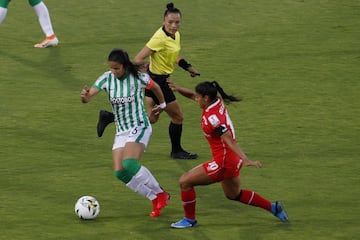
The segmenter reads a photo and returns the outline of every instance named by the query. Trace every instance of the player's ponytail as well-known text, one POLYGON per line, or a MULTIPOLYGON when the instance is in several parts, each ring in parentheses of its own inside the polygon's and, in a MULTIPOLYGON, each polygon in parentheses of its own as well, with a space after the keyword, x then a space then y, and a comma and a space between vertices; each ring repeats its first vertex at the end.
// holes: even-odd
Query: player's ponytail
POLYGON ((204 96, 209 96, 210 101, 215 101, 217 97, 218 92, 219 93, 224 101, 227 102, 239 101, 242 100, 234 96, 226 94, 218 82, 214 81, 211 82, 207 81, 206 82, 202 82, 198 84, 195 88, 195 91, 201 95, 204 96))
POLYGON ((211 83, 217 90, 220 94, 222 98, 225 102, 228 102, 241 101, 241 99, 236 97, 235 96, 226 94, 222 88, 219 84, 218 82, 214 81, 211 82, 211 83))

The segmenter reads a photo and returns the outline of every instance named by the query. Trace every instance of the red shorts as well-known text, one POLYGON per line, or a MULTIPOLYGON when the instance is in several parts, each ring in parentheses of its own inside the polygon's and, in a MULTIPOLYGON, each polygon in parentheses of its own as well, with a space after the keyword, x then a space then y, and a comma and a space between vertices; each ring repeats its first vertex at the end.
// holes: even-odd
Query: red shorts
POLYGON ((231 153, 226 155, 224 159, 211 160, 207 162, 204 162, 202 165, 206 173, 213 181, 218 182, 219 182, 225 179, 230 178, 236 177, 240 175, 240 170, 242 166, 242 162, 243 162, 239 157, 239 156, 234 153, 231 153))

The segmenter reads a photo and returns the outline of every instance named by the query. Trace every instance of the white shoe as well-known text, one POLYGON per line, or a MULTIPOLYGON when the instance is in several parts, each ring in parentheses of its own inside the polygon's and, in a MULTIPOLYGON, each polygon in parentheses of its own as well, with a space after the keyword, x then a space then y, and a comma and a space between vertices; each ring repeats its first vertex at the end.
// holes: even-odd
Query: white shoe
POLYGON ((48 37, 40 43, 34 45, 35 48, 45 48, 53 46, 57 46, 59 42, 59 41, 56 36, 50 36, 52 37, 48 37))

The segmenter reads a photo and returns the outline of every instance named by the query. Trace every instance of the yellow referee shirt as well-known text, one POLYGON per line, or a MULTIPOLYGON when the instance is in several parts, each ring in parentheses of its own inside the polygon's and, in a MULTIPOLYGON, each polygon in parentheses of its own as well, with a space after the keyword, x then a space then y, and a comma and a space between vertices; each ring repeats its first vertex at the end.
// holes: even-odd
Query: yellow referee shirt
POLYGON ((181 49, 180 44, 180 33, 176 32, 174 39, 166 34, 162 27, 158 29, 147 43, 146 46, 155 52, 150 55, 150 71, 155 74, 161 75, 170 74, 174 71, 174 65, 181 49))

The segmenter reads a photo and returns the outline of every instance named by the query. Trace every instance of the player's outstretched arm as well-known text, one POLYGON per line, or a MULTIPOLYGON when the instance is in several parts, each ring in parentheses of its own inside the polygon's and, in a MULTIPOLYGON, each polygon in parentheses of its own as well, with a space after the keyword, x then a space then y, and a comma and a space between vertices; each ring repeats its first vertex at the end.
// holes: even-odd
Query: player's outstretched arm
POLYGON ((191 77, 201 76, 200 75, 200 73, 189 63, 183 58, 180 56, 178 56, 176 61, 180 67, 184 69, 184 70, 189 72, 191 77))
POLYGON ((143 49, 141 49, 135 57, 133 62, 138 65, 145 65, 148 63, 145 61, 151 54, 155 51, 153 51, 149 48, 146 46, 144 46, 143 49))
POLYGON ((221 135, 221 139, 229 146, 231 150, 235 152, 244 162, 245 165, 248 166, 254 166, 257 168, 261 168, 262 166, 262 165, 260 161, 253 161, 249 160, 245 154, 240 147, 232 137, 229 131, 228 131, 221 135))
POLYGON ((99 92, 99 90, 93 87, 90 88, 90 89, 86 86, 82 89, 81 94, 81 99, 82 103, 88 103, 92 98, 94 96, 99 92))
POLYGON ((180 86, 174 83, 171 78, 168 78, 167 81, 170 87, 173 91, 178 92, 185 97, 189 98, 193 100, 195 100, 195 92, 194 92, 191 90, 180 86))

